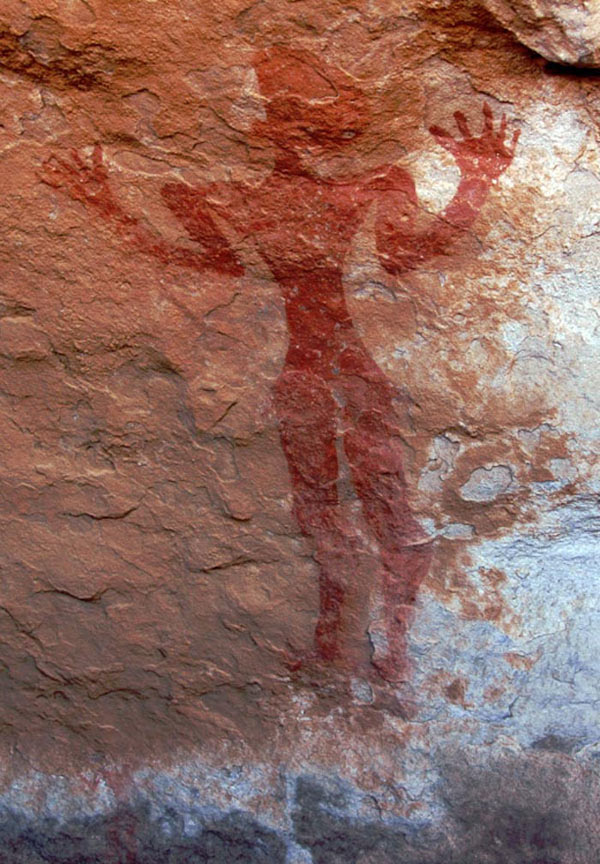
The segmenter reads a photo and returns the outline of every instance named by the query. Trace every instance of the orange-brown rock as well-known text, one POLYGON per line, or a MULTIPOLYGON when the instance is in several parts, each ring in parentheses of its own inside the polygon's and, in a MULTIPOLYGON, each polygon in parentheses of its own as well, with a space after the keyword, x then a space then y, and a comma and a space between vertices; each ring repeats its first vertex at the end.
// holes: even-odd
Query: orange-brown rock
POLYGON ((548 64, 529 49, 561 63, 594 63, 593 37, 557 3, 544 13, 472 0, 358 0, 177 1, 7 0, 0 9, 0 407, 1 737, 0 839, 8 864, 197 861, 291 864, 365 864, 458 862, 588 864, 596 859, 598 617, 598 489, 600 198, 597 78, 548 64))
POLYGON ((483 0, 487 9, 495 15, 502 24, 513 32, 520 41, 547 59, 556 63, 587 67, 596 67, 600 65, 600 10, 595 2, 582 2, 578 0, 489 0, 483 0))

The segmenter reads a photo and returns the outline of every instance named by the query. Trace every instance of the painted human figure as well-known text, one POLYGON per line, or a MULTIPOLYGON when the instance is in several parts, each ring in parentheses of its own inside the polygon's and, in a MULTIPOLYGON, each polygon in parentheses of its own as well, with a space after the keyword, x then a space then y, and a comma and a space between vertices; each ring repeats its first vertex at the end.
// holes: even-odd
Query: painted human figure
POLYGON ((274 393, 274 402, 293 489, 294 513, 302 533, 312 541, 319 568, 319 610, 311 659, 349 675, 372 673, 396 686, 407 677, 406 634, 416 593, 430 566, 432 546, 410 510, 397 411, 401 395, 370 357, 352 322, 344 297, 343 265, 359 229, 374 206, 376 247, 381 267, 398 277, 436 255, 449 254, 455 241, 472 226, 491 186, 512 161, 518 133, 507 143, 505 117, 496 130, 490 106, 483 106, 483 134, 473 136, 462 113, 455 114, 459 138, 436 126, 430 130, 437 142, 453 155, 462 175, 453 201, 423 230, 416 228, 418 201, 412 177, 398 165, 386 164, 364 174, 332 179, 317 175, 311 167, 311 155, 337 152, 364 132, 370 122, 369 101, 349 77, 306 52, 272 48, 258 54, 254 63, 266 115, 254 131, 274 147, 274 169, 259 186, 221 182, 199 187, 169 182, 161 190, 163 198, 197 246, 197 251, 171 246, 122 209, 112 192, 99 146, 89 167, 75 153, 70 161, 55 159, 46 164, 45 182, 62 187, 111 223, 129 245, 167 262, 201 270, 209 268, 236 276, 245 271, 236 249, 252 241, 283 291, 290 343, 274 393), (361 517, 341 499, 339 476, 343 469, 349 476, 361 517), (374 595, 382 610, 380 628, 371 626, 374 595))

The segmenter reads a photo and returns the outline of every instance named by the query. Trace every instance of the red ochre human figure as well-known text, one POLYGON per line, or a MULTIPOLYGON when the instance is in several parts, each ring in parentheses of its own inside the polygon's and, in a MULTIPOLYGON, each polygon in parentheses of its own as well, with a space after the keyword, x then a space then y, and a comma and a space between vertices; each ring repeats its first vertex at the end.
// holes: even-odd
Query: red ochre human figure
POLYGON ((274 390, 274 403, 292 485, 295 517, 303 534, 311 539, 319 569, 319 611, 310 661, 349 675, 368 675, 373 669, 382 680, 396 686, 407 678, 406 633, 417 591, 430 566, 432 545, 411 512, 403 467, 401 438, 396 409, 402 395, 372 360, 355 329, 346 304, 342 275, 345 258, 368 213, 374 206, 376 247, 381 267, 398 277, 439 255, 450 254, 453 244, 472 226, 491 186, 512 161, 518 133, 507 143, 505 116, 496 129, 490 105, 483 105, 483 134, 473 135, 462 112, 454 113, 460 138, 436 126, 430 130, 437 142, 454 156, 462 177, 450 205, 423 230, 416 228, 418 201, 412 177, 398 165, 386 164, 364 174, 331 179, 311 171, 311 155, 338 152, 364 132, 371 120, 368 100, 351 78, 306 52, 275 47, 257 54, 254 63, 267 119, 256 124, 255 133, 272 144, 275 159, 272 172, 259 186, 221 182, 195 187, 179 182, 166 183, 160 192, 198 250, 170 245, 125 211, 112 192, 100 147, 96 147, 89 167, 75 152, 71 160, 53 159, 46 163, 44 181, 67 190, 115 227, 126 243, 167 263, 200 270, 209 268, 235 277, 245 271, 236 249, 249 239, 255 244, 282 291, 290 339, 284 365, 274 390), (362 514, 363 537, 353 509, 340 499, 340 469, 348 473, 362 514), (374 601, 380 606, 378 627, 372 623, 374 601))

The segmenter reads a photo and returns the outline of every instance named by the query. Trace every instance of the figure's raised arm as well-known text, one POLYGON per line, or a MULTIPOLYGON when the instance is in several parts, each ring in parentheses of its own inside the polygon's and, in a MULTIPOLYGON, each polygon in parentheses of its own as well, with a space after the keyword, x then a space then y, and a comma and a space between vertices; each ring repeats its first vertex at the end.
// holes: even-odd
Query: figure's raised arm
POLYGON ((454 242, 472 226, 486 198, 492 184, 511 164, 520 132, 513 132, 511 140, 507 141, 507 121, 504 114, 496 131, 491 107, 486 102, 483 107, 484 128, 480 136, 473 135, 464 113, 456 111, 454 117, 461 137, 455 137, 440 126, 431 127, 430 132, 441 146, 452 154, 461 172, 461 178, 456 192, 450 204, 424 230, 415 230, 413 219, 407 219, 401 207, 397 214, 391 214, 389 203, 379 208, 376 226, 377 247, 381 263, 386 270, 397 274, 417 267, 432 257, 449 252, 454 242))
POLYGON ((236 257, 228 240, 217 226, 207 202, 208 189, 191 187, 180 182, 166 183, 161 190, 161 196, 169 208, 182 224, 190 238, 202 246, 209 266, 219 271, 239 275, 243 274, 243 267, 236 257))
MULTIPOLYGON (((143 253, 149 254, 166 264, 173 264, 198 270, 212 269, 218 272, 234 276, 243 275, 243 267, 225 237, 207 212, 200 216, 201 204, 197 197, 194 203, 195 225, 202 225, 202 230, 189 231, 189 219, 184 220, 181 213, 176 212, 192 240, 200 243, 202 248, 197 250, 169 243, 143 224, 141 220, 127 213, 113 193, 100 145, 96 145, 92 154, 91 164, 87 164, 76 151, 72 151, 69 159, 53 156, 44 163, 41 178, 43 182, 56 188, 64 188, 74 200, 80 201, 99 215, 104 221, 108 222, 129 245, 143 253)), ((181 184, 170 184, 164 188, 179 187, 186 188, 181 184)), ((194 197, 191 189, 189 197, 194 197)), ((192 210, 188 200, 188 210, 192 210)))

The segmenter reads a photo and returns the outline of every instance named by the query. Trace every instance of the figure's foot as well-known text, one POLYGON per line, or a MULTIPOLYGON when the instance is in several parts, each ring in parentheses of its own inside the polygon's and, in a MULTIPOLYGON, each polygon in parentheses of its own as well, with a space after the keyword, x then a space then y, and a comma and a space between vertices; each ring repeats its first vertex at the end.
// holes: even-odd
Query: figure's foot
POLYGON ((317 688, 330 681, 339 679, 342 673, 333 663, 325 659, 316 651, 308 651, 288 656, 284 662, 293 681, 317 688))
POLYGON ((317 652, 312 651, 288 657, 285 664, 290 674, 291 681, 298 687, 308 689, 322 701, 339 705, 353 705, 356 709, 381 711, 408 722, 415 718, 418 708, 413 688, 406 680, 391 682, 385 679, 379 670, 368 664, 352 669, 343 669, 324 661, 317 652))
POLYGON ((366 670, 358 670, 350 664, 342 664, 338 658, 337 663, 323 658, 318 651, 310 651, 287 659, 286 665, 289 671, 291 680, 297 686, 308 689, 321 700, 339 705, 360 704, 367 706, 372 702, 372 690, 366 676, 366 670))
POLYGON ((292 654, 288 653, 284 661, 289 671, 295 675, 313 674, 319 676, 326 674, 338 674, 351 671, 348 663, 343 662, 343 656, 336 641, 332 640, 324 642, 316 638, 313 649, 292 654))
POLYGON ((316 652, 312 651, 307 651, 294 654, 287 654, 285 658, 285 665, 289 672, 295 676, 316 667, 321 663, 316 652))
POLYGON ((291 659, 287 665, 290 673, 290 682, 294 688, 310 692, 322 709, 329 711, 340 706, 346 706, 351 699, 350 682, 349 675, 347 671, 335 667, 325 661, 315 652, 308 652, 302 656, 291 659))

